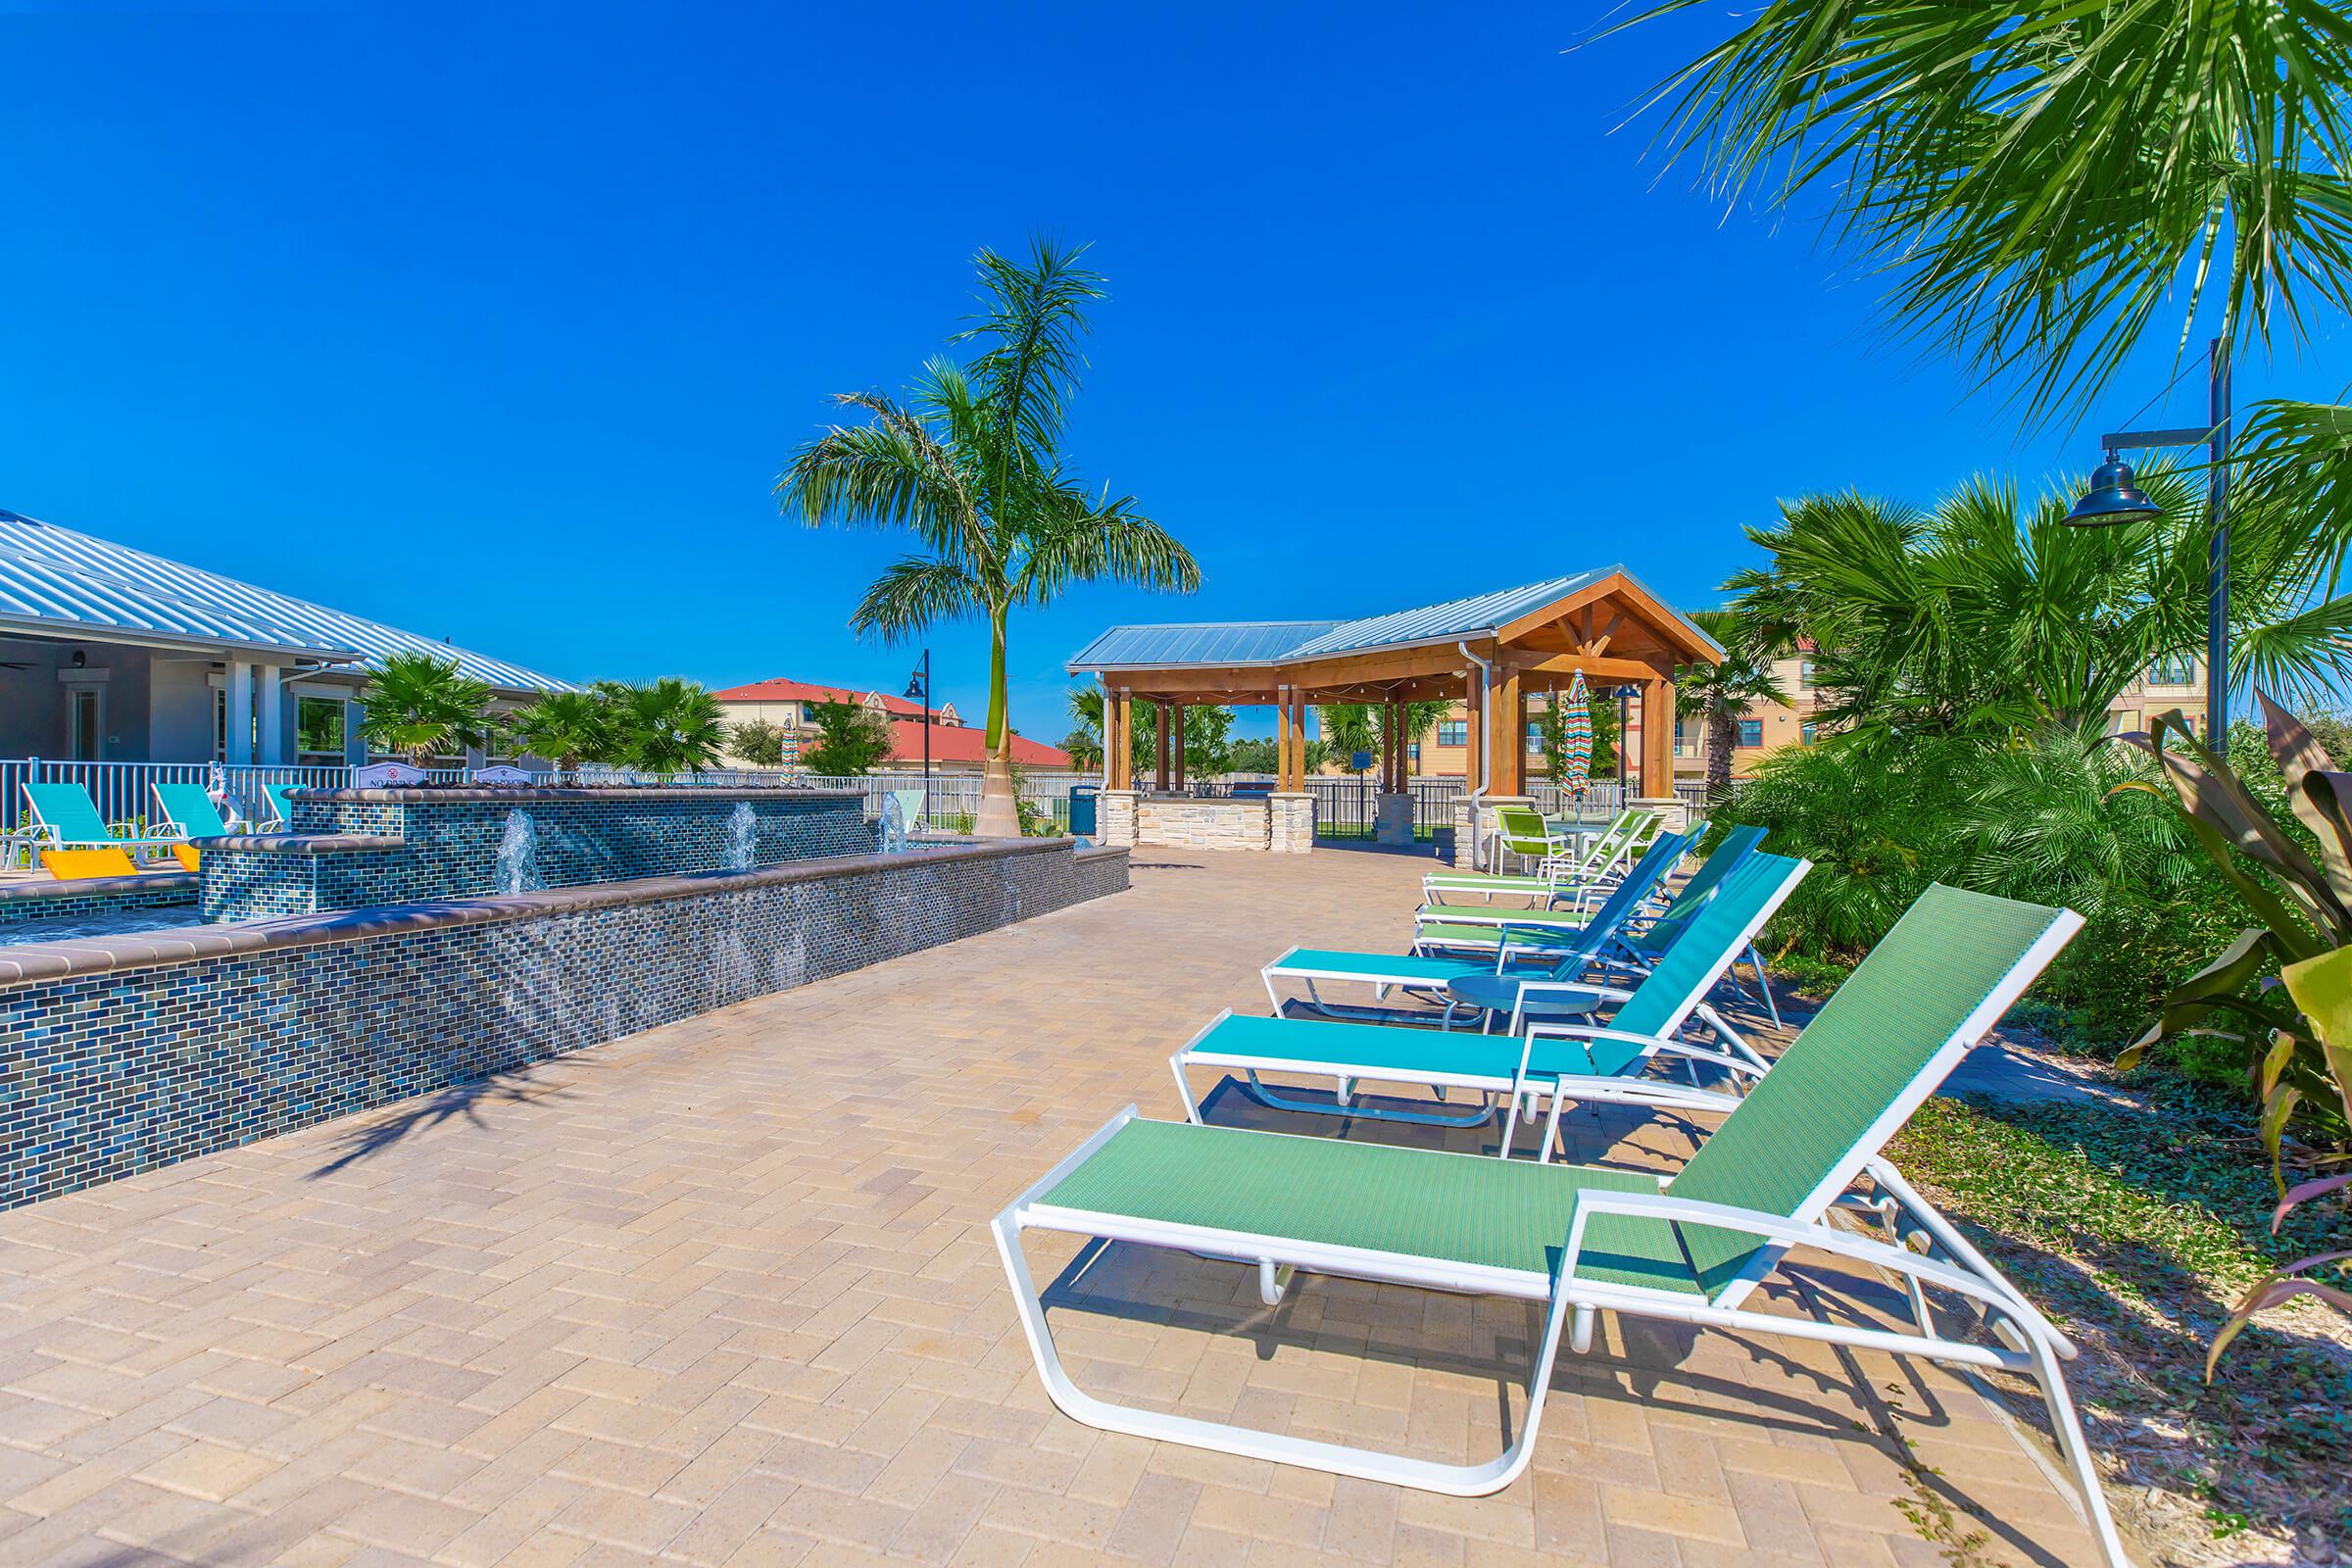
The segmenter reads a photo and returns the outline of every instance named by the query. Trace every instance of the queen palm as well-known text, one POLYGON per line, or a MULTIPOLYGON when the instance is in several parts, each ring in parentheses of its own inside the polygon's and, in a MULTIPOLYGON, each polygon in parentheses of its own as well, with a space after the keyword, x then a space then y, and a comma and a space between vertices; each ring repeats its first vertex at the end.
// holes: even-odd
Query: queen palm
POLYGON ((1058 448, 1083 366, 1087 304, 1103 296, 1100 276, 1077 266, 1079 252, 1040 239, 1024 262, 984 249, 975 260, 983 309, 954 341, 985 344, 967 366, 934 358, 904 400, 870 392, 838 394, 835 401, 865 416, 863 424, 832 426, 797 453, 776 485, 780 508, 810 525, 884 526, 907 529, 921 548, 886 567, 852 612, 853 629, 896 642, 950 619, 983 619, 990 631, 988 755, 975 831, 983 836, 1017 837, 1006 687, 1007 630, 1014 610, 1047 605, 1074 583, 1103 579, 1191 593, 1199 584, 1199 568, 1183 546, 1126 497, 1087 491, 1071 473, 1058 448))
POLYGON ((1707 797, 1710 803, 1721 803, 1730 792, 1733 754, 1738 742, 1740 720, 1748 709, 1763 701, 1788 707, 1789 698, 1773 677, 1768 647, 1753 625, 1733 612, 1701 609, 1689 617, 1724 649, 1724 657, 1715 663, 1687 666, 1676 672, 1677 718, 1703 718, 1707 745, 1707 797))

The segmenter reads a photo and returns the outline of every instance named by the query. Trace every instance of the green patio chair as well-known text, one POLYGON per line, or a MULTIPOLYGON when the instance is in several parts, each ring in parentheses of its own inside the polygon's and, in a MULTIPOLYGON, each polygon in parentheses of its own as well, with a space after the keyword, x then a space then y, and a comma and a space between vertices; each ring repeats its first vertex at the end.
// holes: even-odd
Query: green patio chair
POLYGON ((1760 854, 1742 858, 1701 908, 1682 922, 1662 958, 1632 992, 1560 980, 1481 974, 1452 982, 1457 996, 1464 985, 1509 988, 1481 1002, 1509 1015, 1508 1035, 1452 1034, 1376 1024, 1222 1015, 1170 1059, 1190 1120, 1201 1120, 1185 1069, 1196 1065, 1243 1072, 1252 1098, 1279 1110, 1454 1126, 1491 1122, 1499 1101, 1511 1105, 1499 1152, 1510 1152, 1522 1098, 1552 1102, 1541 1155, 1548 1160, 1563 1102, 1585 1100, 1656 1104, 1683 1102, 1684 1087, 1642 1075, 1661 1057, 1682 1067, 1697 1088, 1701 1069, 1737 1087, 1765 1071, 1765 1061, 1705 1001, 1709 994, 1810 867, 1809 861, 1760 854), (1483 1108, 1468 1113, 1396 1109, 1361 1102, 1354 1088, 1366 1079, 1480 1095, 1483 1108), (1337 1080, 1331 1102, 1307 1101, 1268 1087, 1260 1075, 1269 1071, 1337 1080), (1545 1018, 1585 1019, 1599 1005, 1615 1004, 1607 1023, 1537 1021, 1545 1018), (1686 1041, 1683 1030, 1695 1017, 1709 1033, 1704 1043, 1686 1041))
POLYGON ((1069 1417, 1104 1430, 1450 1494, 1492 1494, 1518 1478, 1533 1455, 1560 1344, 1587 1354, 1603 1311, 1752 1337, 1788 1336, 2034 1377, 2110 1568, 2126 1560, 2060 1369, 2077 1348, 1885 1160, 1883 1147, 2082 925, 2078 914, 1936 886, 1926 893, 1684 1165, 1672 1175, 1516 1160, 1139 1118, 1128 1106, 1003 1209, 991 1226, 1028 1346, 1050 1397, 1069 1417), (1519 1427, 1503 1452, 1480 1463, 1447 1463, 1128 1405, 1079 1390, 1063 1368, 1021 1244, 1028 1230, 1240 1260, 1256 1270, 1260 1299, 1277 1306, 1299 1272, 1539 1302, 1545 1308, 1519 1427), (1890 1274, 1908 1288, 1912 1321, 1885 1328, 1834 1301, 1815 1316, 1744 1304, 1793 1248, 1890 1274), (1931 1287, 1962 1298, 1988 1320, 1994 1344, 1941 1332, 1925 1297, 1931 1287), (1829 1222, 1849 1197, 1881 1214, 1886 1240, 1829 1222), (1901 1244, 1915 1230, 1927 1252, 1901 1244))
POLYGON ((1544 930, 1517 938, 1510 928, 1465 928, 1471 941, 1486 941, 1492 956, 1454 957, 1434 950, 1406 956, 1292 947, 1260 972, 1276 1014, 1287 1010, 1277 983, 1288 981, 1304 988, 1300 1004, 1327 1017, 1364 1021, 1402 1020, 1429 1022, 1428 1015, 1406 1015, 1379 1005, 1394 991, 1446 1003, 1446 987, 1456 979, 1503 971, 1515 963, 1537 964, 1553 979, 1577 979, 1609 943, 1684 850, 1683 841, 1671 835, 1660 841, 1584 926, 1568 931, 1544 930), (1320 996, 1319 985, 1336 981, 1372 986, 1375 1005, 1334 1003, 1320 996))

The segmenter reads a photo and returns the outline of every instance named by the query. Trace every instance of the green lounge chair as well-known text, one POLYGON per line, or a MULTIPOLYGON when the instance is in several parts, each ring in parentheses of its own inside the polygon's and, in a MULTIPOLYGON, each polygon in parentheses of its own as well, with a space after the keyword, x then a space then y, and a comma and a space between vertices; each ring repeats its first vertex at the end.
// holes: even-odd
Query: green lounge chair
POLYGON ((1029 1348, 1049 1396, 1070 1417, 1104 1430, 1457 1495, 1485 1494, 1510 1485, 1531 1460, 1560 1342, 1586 1354, 1603 1311, 1752 1336, 1788 1336, 2032 1376, 2041 1387, 2058 1440, 2111 1568, 2126 1565, 2060 1367, 2077 1348, 1884 1160, 1883 1146, 2082 925, 2078 914, 1932 887, 1677 1174, 1666 1176, 1140 1119, 1132 1105, 1112 1118, 997 1215, 992 1227, 1029 1348), (1277 1305, 1297 1271, 1544 1303, 1545 1314, 1518 1429, 1501 1454, 1480 1463, 1450 1464, 1125 1405, 1080 1391, 1063 1369, 1020 1242, 1026 1230, 1049 1230, 1107 1245, 1178 1249, 1255 1265, 1261 1299, 1277 1305), (1746 1299, 1796 1247, 1888 1273, 1909 1288, 1913 1322, 1897 1327, 1747 1308, 1746 1299), (1982 1344, 1938 1331, 1925 1289, 1946 1290, 1984 1313, 1997 1344, 1982 1344), (1866 1174, 1886 1240, 1829 1224, 1830 1212, 1866 1174), (1929 1252, 1901 1245, 1905 1215, 1929 1252))
MULTIPOLYGON (((1276 1014, 1287 1010, 1278 984, 1286 980, 1304 987, 1301 1004, 1328 1017, 1365 1020, 1407 1019, 1398 1009, 1377 1006, 1394 990, 1443 1001, 1446 987, 1458 978, 1501 971, 1515 962, 1540 962, 1553 979, 1571 980, 1582 974, 1598 952, 1604 952, 1619 928, 1682 851, 1682 842, 1671 835, 1657 844, 1587 924, 1571 933, 1546 931, 1524 943, 1511 943, 1507 929, 1472 928, 1472 936, 1488 941, 1494 951, 1490 957, 1459 957, 1431 953, 1400 956, 1333 950, 1290 949, 1260 971, 1276 1014), (1346 1004, 1324 1000, 1317 987, 1330 981, 1372 985, 1375 1005, 1346 1004)), ((1425 1014, 1409 1021, 1431 1021, 1425 1014)))
POLYGON ((1505 857, 1514 856, 1544 870, 1564 866, 1573 851, 1573 840, 1554 832, 1540 812, 1529 808, 1505 806, 1496 808, 1495 861, 1498 872, 1507 862, 1505 857))
POLYGON ((1738 1085, 1764 1072, 1765 1062, 1705 1000, 1811 865, 1805 860, 1760 854, 1748 857, 1722 880, 1704 906, 1685 918, 1659 961, 1633 991, 1480 974, 1470 983, 1518 985, 1509 1002, 1511 1035, 1436 1033, 1375 1024, 1222 1015, 1170 1059, 1190 1120, 1201 1119, 1186 1074, 1189 1065, 1243 1072, 1252 1098, 1276 1109, 1453 1126, 1492 1121, 1496 1100, 1507 1096, 1512 1109, 1500 1148, 1508 1155, 1523 1097, 1553 1102, 1542 1149, 1548 1160, 1563 1101, 1593 1099, 1665 1104, 1687 1093, 1682 1087, 1641 1075, 1660 1056, 1684 1066, 1696 1088, 1702 1066, 1738 1085), (1463 1114, 1400 1109, 1359 1103, 1353 1090, 1363 1080, 1428 1085, 1442 1093, 1457 1089, 1481 1096, 1483 1108, 1463 1114), (1332 1102, 1304 1101, 1268 1087, 1259 1075, 1270 1071, 1337 1080, 1332 1102), (1529 1022, 1549 1004, 1578 1017, 1608 1001, 1619 1004, 1606 1026, 1529 1022), (1681 1038, 1694 1014, 1713 1037, 1702 1045, 1681 1038))
MULTIPOLYGON (((22 788, 35 824, 27 836, 42 849, 122 851, 135 860, 142 851, 151 859, 179 840, 174 836, 114 831, 101 815, 84 786, 76 782, 24 782, 22 788)), ((134 824, 124 823, 115 825, 130 829, 134 824)))
POLYGON ((1581 919, 1561 911, 1478 911, 1479 919, 1415 921, 1414 951, 1425 954, 1459 953, 1493 955, 1517 950, 1537 955, 1560 955, 1579 950, 1598 951, 1584 933, 1606 924, 1609 935, 1642 915, 1643 906, 1655 896, 1665 877, 1678 865, 1692 842, 1687 834, 1666 834, 1652 840, 1647 850, 1608 891, 1597 909, 1581 919))
POLYGON ((1548 862, 1539 874, 1527 875, 1450 871, 1430 873, 1423 878, 1426 895, 1458 893, 1487 897, 1540 897, 1549 903, 1564 887, 1573 891, 1616 875, 1631 858, 1634 852, 1653 837, 1663 823, 1656 812, 1627 808, 1568 859, 1548 862))

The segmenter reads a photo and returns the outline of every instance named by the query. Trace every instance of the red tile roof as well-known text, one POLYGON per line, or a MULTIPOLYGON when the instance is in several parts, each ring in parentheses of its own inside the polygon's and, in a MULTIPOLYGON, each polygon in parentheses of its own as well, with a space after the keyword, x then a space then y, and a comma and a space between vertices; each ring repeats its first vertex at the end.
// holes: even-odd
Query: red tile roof
MULTIPOLYGON (((986 760, 986 730, 980 726, 953 727, 934 725, 931 730, 930 755, 933 760, 979 764, 986 760)), ((1075 765, 1067 753, 1017 735, 1012 736, 1012 755, 1015 764, 1027 767, 1068 769, 1075 765)), ((923 752, 923 727, 917 720, 892 723, 894 746, 891 760, 898 764, 919 764, 923 752)))
MULTIPOLYGON (((740 702, 782 701, 862 703, 868 693, 803 682, 785 678, 774 678, 717 691, 711 694, 719 702, 740 702)), ((880 693, 881 703, 887 712, 919 720, 923 710, 920 704, 887 693, 880 693)))

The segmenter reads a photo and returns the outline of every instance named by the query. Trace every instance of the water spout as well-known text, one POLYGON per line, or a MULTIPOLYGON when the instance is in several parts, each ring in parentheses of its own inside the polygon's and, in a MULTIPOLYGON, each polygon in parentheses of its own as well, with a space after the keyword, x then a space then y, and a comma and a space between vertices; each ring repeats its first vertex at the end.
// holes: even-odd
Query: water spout
POLYGON ((543 890, 547 885, 539 863, 537 827, 531 816, 519 808, 508 812, 496 862, 496 890, 502 894, 515 894, 543 890))
POLYGON ((879 820, 878 851, 886 856, 906 853, 907 848, 907 825, 896 792, 886 792, 883 796, 879 820))
POLYGON ((728 819, 728 838, 727 866, 733 870, 749 870, 756 864, 756 815, 748 800, 737 803, 728 819))

